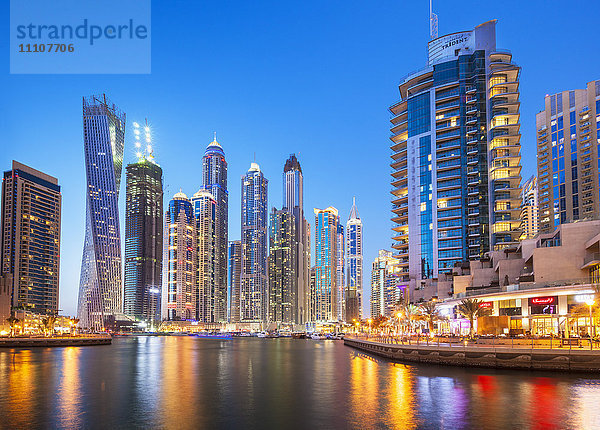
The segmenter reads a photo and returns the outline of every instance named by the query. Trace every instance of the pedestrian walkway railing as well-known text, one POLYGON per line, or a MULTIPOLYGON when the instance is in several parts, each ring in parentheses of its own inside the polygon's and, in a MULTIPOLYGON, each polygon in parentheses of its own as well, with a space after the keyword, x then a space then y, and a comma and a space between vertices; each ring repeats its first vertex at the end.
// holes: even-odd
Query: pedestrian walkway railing
POLYGON ((526 349, 577 349, 600 350, 600 339, 573 337, 569 338, 555 337, 490 337, 446 336, 408 335, 385 335, 353 334, 346 337, 386 344, 424 346, 467 347, 482 347, 526 349))

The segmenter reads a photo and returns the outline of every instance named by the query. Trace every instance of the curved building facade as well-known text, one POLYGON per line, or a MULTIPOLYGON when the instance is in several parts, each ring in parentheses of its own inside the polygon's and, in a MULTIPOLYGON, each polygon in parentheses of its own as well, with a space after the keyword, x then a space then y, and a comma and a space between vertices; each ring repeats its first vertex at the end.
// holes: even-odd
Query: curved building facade
POLYGON ((113 104, 108 101, 105 95, 83 98, 83 112, 84 146, 87 186, 86 195, 86 229, 81 271, 77 313, 80 320, 79 326, 90 329, 100 330, 114 322, 116 314, 121 313, 123 309, 122 296, 121 250, 118 197, 122 171, 125 125, 125 115, 113 104))
POLYGON ((499 250, 516 245, 520 234, 520 191, 521 171, 520 152, 519 83, 520 67, 514 63, 510 52, 496 48, 495 20, 477 26, 474 30, 442 36, 429 42, 429 60, 425 68, 404 78, 399 86, 401 100, 389 108, 393 116, 391 120, 392 215, 394 248, 400 269, 399 274, 413 292, 422 279, 437 278, 439 273, 450 273, 456 263, 482 258, 488 251, 499 250))

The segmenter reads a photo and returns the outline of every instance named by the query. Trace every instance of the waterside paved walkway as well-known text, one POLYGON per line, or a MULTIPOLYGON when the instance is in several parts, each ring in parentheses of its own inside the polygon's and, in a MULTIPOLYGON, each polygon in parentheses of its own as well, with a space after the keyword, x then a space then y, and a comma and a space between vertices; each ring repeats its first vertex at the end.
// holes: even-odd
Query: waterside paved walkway
POLYGON ((454 346, 433 343, 429 345, 425 344, 415 345, 385 343, 356 338, 347 337, 343 340, 345 345, 376 355, 400 362, 412 362, 470 367, 479 367, 568 371, 596 372, 600 370, 600 351, 595 350, 560 348, 562 349, 529 349, 521 347, 513 348, 507 345, 496 346, 455 344, 454 346))
POLYGON ((55 347, 78 346, 108 345, 112 343, 112 337, 107 335, 99 335, 97 336, 83 336, 42 338, 0 338, 0 348, 19 348, 42 347, 55 347))

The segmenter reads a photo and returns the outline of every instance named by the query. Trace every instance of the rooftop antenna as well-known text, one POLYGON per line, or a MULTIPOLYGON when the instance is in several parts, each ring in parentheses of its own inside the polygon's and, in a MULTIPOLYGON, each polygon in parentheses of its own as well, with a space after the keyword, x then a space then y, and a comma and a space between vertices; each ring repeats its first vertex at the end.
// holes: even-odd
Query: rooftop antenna
POLYGON ((430 34, 431 40, 438 38, 438 17, 434 12, 433 14, 432 5, 432 0, 430 0, 429 3, 430 9, 429 7, 430 15, 430 34))
POLYGON ((214 131, 214 141, 217 141, 217 133, 218 132, 214 131))

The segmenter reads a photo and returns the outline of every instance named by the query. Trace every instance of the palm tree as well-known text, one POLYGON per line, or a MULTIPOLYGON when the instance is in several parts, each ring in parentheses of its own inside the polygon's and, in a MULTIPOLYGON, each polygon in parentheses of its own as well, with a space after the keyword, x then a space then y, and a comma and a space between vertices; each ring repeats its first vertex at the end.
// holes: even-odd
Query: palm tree
POLYGON ((465 318, 469 320, 470 324, 469 337, 472 338, 473 336, 474 321, 479 317, 486 316, 490 314, 490 310, 482 308, 480 304, 484 302, 477 299, 463 299, 457 308, 458 312, 465 318))
POLYGON ((50 315, 46 318, 42 318, 42 320, 43 330, 46 336, 51 337, 54 331, 54 327, 56 319, 55 315, 50 315))
POLYGON ((427 322, 430 336, 433 336, 434 328, 434 322, 438 320, 443 319, 442 318, 436 306, 435 302, 432 301, 428 302, 422 303, 419 307, 421 314, 427 322))
POLYGON ((20 320, 13 315, 11 313, 11 316, 5 320, 9 323, 10 327, 10 337, 14 337, 14 334, 15 328, 20 321, 20 320))
POLYGON ((413 322, 418 319, 421 314, 420 313, 419 307, 412 304, 404 304, 401 311, 402 317, 404 321, 409 328, 409 332, 413 332, 413 322))

